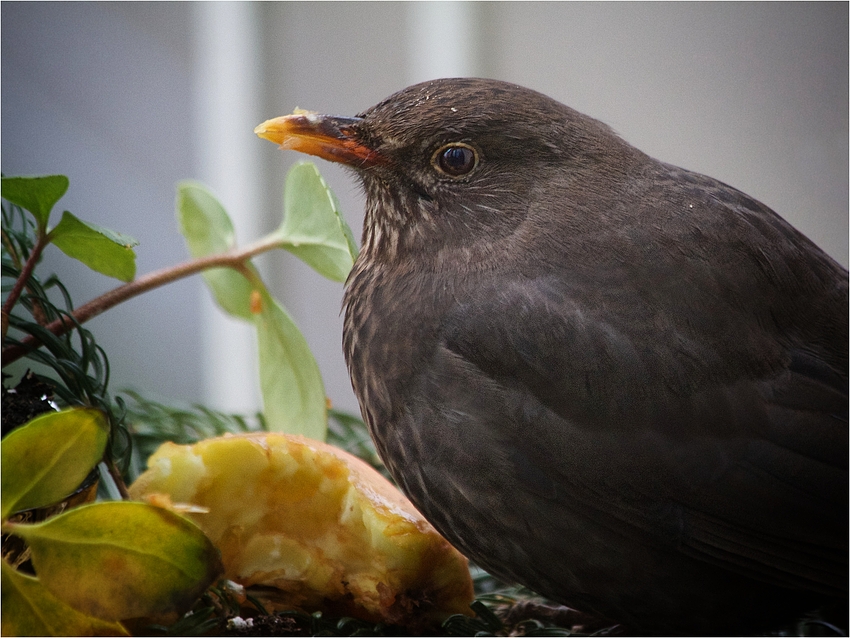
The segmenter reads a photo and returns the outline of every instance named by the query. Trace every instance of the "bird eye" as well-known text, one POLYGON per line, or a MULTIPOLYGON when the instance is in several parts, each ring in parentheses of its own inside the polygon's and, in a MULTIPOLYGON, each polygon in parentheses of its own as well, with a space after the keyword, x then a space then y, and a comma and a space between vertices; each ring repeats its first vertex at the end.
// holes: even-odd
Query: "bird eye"
POLYGON ((452 177, 458 177, 466 175, 472 171, 476 166, 478 162, 478 154, 473 148, 465 144, 459 143, 452 143, 442 147, 436 151, 432 159, 432 164, 440 171, 452 177))

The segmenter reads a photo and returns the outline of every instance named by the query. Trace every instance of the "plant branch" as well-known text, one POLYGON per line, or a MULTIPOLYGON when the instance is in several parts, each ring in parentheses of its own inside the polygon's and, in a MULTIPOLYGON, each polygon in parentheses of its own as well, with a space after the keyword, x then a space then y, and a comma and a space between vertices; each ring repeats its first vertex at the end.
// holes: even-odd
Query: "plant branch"
POLYGON ((20 269, 22 267, 21 263, 20 258, 15 247, 10 238, 7 234, 5 229, 0 229, 0 235, 2 235, 2 242, 5 246, 8 252, 16 267, 20 269))
POLYGON ((109 460, 104 460, 107 470, 123 500, 130 500, 130 496, 126 485, 113 459, 107 459, 109 460))
POLYGON ((45 246, 49 243, 49 239, 45 235, 40 234, 27 260, 22 269, 20 274, 2 307, 2 336, 4 340, 8 330, 8 317, 24 289, 45 246))
MULTIPOLYGON (((186 262, 149 273, 133 281, 113 289, 79 307, 70 314, 80 325, 123 302, 148 291, 208 269, 220 267, 231 267, 245 274, 245 264, 250 258, 272 249, 281 247, 281 240, 272 234, 240 250, 197 258, 186 262)), ((17 345, 7 347, 2 350, 2 367, 20 359, 31 349, 41 344, 33 335, 28 335, 17 345)), ((61 317, 45 326, 47 330, 59 336, 74 328, 75 324, 70 318, 61 317)), ((8 301, 3 310, 5 318, 7 310, 8 301)))
MULTIPOLYGON (((14 264, 16 268, 21 269, 22 267, 21 259, 15 246, 5 229, 0 229, 0 233, 2 233, 2 242, 14 264)), ((32 314, 38 324, 44 326, 47 322, 47 318, 41 303, 38 299, 33 299, 33 303, 32 314)), ((7 333, 8 327, 8 315, 4 313, 2 316, 3 321, 2 334, 4 337, 7 333)), ((32 292, 32 286, 27 282, 26 287, 29 292, 32 292)))

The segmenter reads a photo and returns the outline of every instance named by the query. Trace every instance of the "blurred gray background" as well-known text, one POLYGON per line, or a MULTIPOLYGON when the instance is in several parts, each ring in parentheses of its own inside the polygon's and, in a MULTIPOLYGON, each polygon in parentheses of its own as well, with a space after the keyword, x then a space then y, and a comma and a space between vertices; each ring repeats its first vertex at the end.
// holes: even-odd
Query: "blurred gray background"
MULTIPOLYGON (((297 157, 255 137, 251 129, 262 120, 301 108, 351 116, 410 83, 437 77, 477 74, 511 81, 539 90, 614 127, 625 139, 657 158, 719 178, 768 204, 846 266, 848 261, 848 3, 417 3, 63 3, 2 2, 2 171, 7 175, 66 173, 72 185, 59 205, 84 219, 137 237, 138 274, 182 261, 188 257, 174 219, 175 182, 191 177, 208 183, 234 217, 243 244, 279 224, 283 176, 297 157)), ((198 276, 134 299, 88 324, 111 358, 114 390, 129 386, 166 398, 204 402, 227 410, 248 411, 259 407, 252 331, 216 311, 198 276)), ((341 285, 321 278, 288 254, 275 253, 260 260, 265 278, 301 327, 319 362, 328 394, 336 406, 357 412, 341 353, 341 285)), ((43 271, 59 271, 78 305, 118 284, 49 249, 43 271)), ((337 166, 316 159, 358 237, 362 220, 362 197, 351 176, 337 166)))

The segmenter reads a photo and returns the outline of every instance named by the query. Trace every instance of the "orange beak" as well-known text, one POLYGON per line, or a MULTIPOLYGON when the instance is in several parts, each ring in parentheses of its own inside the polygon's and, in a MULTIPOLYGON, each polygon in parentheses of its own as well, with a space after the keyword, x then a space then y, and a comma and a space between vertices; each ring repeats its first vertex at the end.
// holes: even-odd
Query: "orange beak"
POLYGON ((383 162, 383 157, 358 140, 356 127, 362 120, 358 118, 328 116, 302 111, 297 111, 293 114, 267 120, 254 129, 255 134, 262 138, 279 144, 281 148, 294 150, 319 157, 329 161, 343 163, 356 168, 366 168, 383 162))

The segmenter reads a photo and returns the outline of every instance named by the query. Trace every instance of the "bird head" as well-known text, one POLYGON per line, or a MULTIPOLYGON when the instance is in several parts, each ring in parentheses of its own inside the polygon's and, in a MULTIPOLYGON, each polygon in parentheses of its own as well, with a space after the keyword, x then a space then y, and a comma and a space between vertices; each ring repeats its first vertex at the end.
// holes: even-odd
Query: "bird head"
POLYGON ((396 254, 409 244, 470 245, 479 237, 491 242, 511 232, 525 217, 547 185, 557 182, 564 188, 580 185, 585 179, 602 180, 607 172, 623 165, 622 158, 630 148, 605 125, 535 91, 493 79, 455 78, 429 81, 406 88, 354 117, 337 117, 302 111, 265 121, 254 130, 258 136, 292 149, 346 165, 358 174, 367 196, 364 248, 386 258, 396 254))

